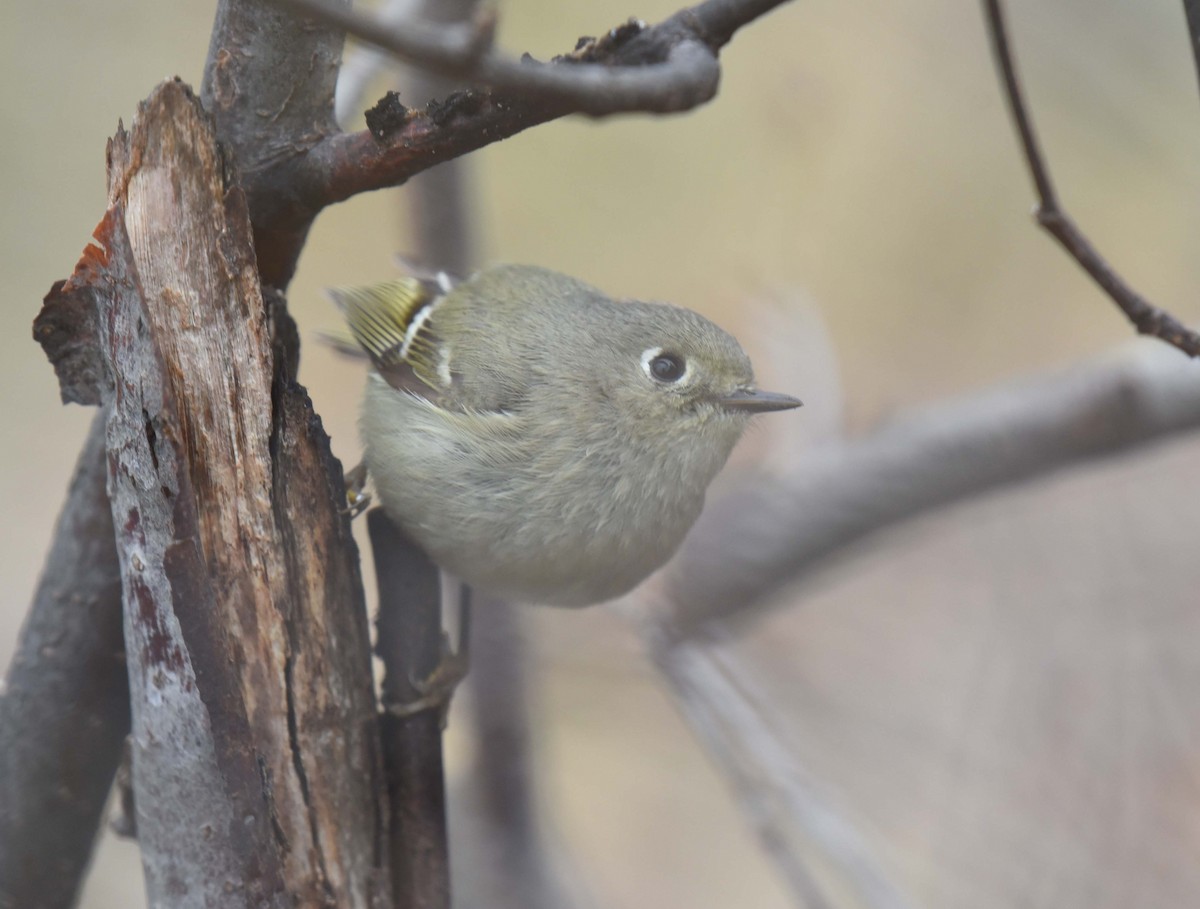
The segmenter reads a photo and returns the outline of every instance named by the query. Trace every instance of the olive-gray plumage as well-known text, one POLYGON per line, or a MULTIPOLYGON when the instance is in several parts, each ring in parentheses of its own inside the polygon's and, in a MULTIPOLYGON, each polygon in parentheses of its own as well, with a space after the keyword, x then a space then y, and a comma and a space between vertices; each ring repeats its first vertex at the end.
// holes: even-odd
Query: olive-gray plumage
POLYGON ((498 266, 442 293, 430 291, 397 307, 390 330, 377 310, 407 285, 340 292, 352 329, 378 366, 368 381, 361 421, 366 463, 383 507, 445 570, 486 591, 524 601, 574 606, 607 600, 627 592, 670 557, 702 509, 707 486, 725 462, 753 412, 798 406, 796 399, 755 391, 751 363, 734 338, 693 311, 662 304, 614 301, 580 281, 533 266, 498 266))

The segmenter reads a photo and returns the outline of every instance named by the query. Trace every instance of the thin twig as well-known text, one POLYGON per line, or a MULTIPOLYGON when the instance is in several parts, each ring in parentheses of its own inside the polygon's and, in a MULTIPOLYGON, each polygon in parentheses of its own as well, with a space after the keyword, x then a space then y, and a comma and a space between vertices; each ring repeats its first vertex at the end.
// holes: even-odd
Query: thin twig
MULTIPOLYGON (((1038 224, 1048 231, 1122 310, 1140 333, 1157 337, 1193 357, 1200 356, 1200 334, 1189 329, 1168 312, 1153 305, 1124 281, 1100 254, 1060 205, 1041 151, 1022 93, 1011 53, 1000 0, 984 0, 985 15, 993 52, 1008 104, 1039 199, 1036 217, 1038 224)), ((1196 20, 1189 2, 1189 22, 1195 26, 1196 20)))

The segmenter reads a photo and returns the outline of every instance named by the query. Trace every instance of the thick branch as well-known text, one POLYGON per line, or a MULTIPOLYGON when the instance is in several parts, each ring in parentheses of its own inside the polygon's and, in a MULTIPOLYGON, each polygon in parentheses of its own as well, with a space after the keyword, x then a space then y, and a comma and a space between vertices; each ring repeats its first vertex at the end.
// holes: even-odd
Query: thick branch
MULTIPOLYGON (((1022 147, 1039 199, 1036 217, 1039 224, 1047 230, 1109 296, 1141 333, 1157 337, 1193 357, 1200 356, 1200 334, 1189 329, 1168 312, 1153 305, 1124 281, 1100 254, 1060 205, 1044 160, 1023 97, 1010 49, 1000 0, 984 0, 985 14, 997 67, 1022 147)), ((1185 2, 1193 35, 1198 21, 1192 3, 1185 2)))
POLYGON ((574 52, 549 64, 512 59, 490 49, 491 21, 485 17, 468 26, 410 23, 395 29, 350 10, 347 0, 221 0, 202 90, 205 103, 216 112, 219 137, 234 150, 249 204, 260 272, 265 282, 283 288, 291 276, 311 222, 322 208, 361 192, 398 185, 421 171, 536 125, 575 112, 600 115, 632 110, 662 112, 686 110, 714 97, 719 75, 717 53, 738 28, 778 6, 785 0, 707 0, 652 27, 632 22, 581 43, 574 52), (369 119, 371 130, 347 136, 334 129, 332 104, 335 70, 345 29, 362 35, 436 71, 465 78, 484 87, 456 93, 417 112, 386 98, 369 119))
POLYGON ((66 909, 73 907, 129 726, 129 697, 121 629, 121 590, 110 509, 106 491, 105 412, 98 413, 80 457, 36 594, 0 693, 0 906, 28 909, 66 909))
MULTIPOLYGON (((355 134, 331 136, 302 161, 283 162, 275 179, 301 192, 315 210, 364 191, 397 185, 425 169, 536 125, 572 113, 602 114, 633 110, 663 112, 689 109, 715 95, 718 73, 716 53, 741 25, 779 5, 783 0, 748 2, 709 0, 649 27, 634 22, 612 30, 598 40, 587 40, 572 54, 548 64, 511 60, 470 42, 472 52, 451 56, 456 65, 438 65, 439 69, 489 86, 457 93, 418 112, 393 103, 376 109, 371 130, 355 134)), ((357 32, 367 31, 382 43, 382 32, 398 36, 399 50, 420 51, 423 32, 383 27, 357 14, 327 9, 315 0, 271 0, 287 5, 304 4, 304 9, 357 32)), ((444 46, 436 53, 428 47, 416 56, 448 62, 444 46)))
MULTIPOLYGON (((264 284, 286 288, 316 209, 311 208, 296 186, 287 186, 270 177, 275 169, 301 158, 324 138, 337 132, 333 116, 333 99, 344 39, 342 32, 318 27, 264 0, 219 0, 200 94, 206 109, 214 116, 218 136, 232 154, 246 192, 260 273, 264 284)), ((349 6, 350 0, 330 0, 331 5, 349 6)))
POLYGON ((491 45, 495 22, 487 11, 467 25, 437 25, 415 21, 393 26, 346 8, 334 7, 321 0, 273 0, 390 52, 401 59, 438 74, 462 80, 534 102, 596 116, 633 111, 664 113, 690 109, 714 97, 719 76, 716 54, 738 29, 786 0, 710 0, 681 11, 652 29, 634 21, 609 33, 608 39, 583 41, 574 53, 545 66, 527 57, 518 61, 494 50, 491 45), (631 44, 624 57, 611 58, 610 42, 631 44))
POLYGON ((955 500, 1200 427, 1200 366, 1144 349, 1136 356, 1114 357, 1055 376, 999 388, 949 402, 891 424, 860 440, 825 446, 799 458, 787 476, 773 481, 747 481, 711 503, 668 571, 670 598, 679 610, 672 619, 681 633, 697 633, 708 621, 747 616, 787 584, 795 582, 827 558, 877 530, 955 500))
POLYGON ((260 292, 244 199, 228 182, 210 124, 185 86, 166 82, 140 108, 131 133, 119 132, 110 145, 111 204, 85 260, 91 264, 46 301, 48 310, 76 298, 74 283, 88 280, 100 309, 94 322, 105 373, 100 395, 113 403, 107 426, 109 487, 124 594, 125 637, 133 712, 134 774, 138 833, 152 906, 374 906, 388 897, 386 869, 381 866, 384 826, 377 793, 381 775, 365 611, 348 524, 336 505, 342 478, 303 390, 294 384, 295 332, 279 304, 269 313, 260 292))

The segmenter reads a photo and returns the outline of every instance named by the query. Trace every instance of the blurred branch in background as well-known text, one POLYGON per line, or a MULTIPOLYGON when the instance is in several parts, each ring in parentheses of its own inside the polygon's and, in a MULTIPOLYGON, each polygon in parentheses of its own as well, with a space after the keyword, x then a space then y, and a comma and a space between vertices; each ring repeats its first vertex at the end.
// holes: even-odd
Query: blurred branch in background
POLYGON ((0 906, 63 909, 74 905, 129 725, 129 697, 121 619, 121 585, 106 485, 105 430, 108 410, 98 411, 80 456, 35 596, 0 691, 0 906))
MULTIPOLYGON (((405 197, 416 248, 411 251, 417 260, 433 270, 444 271, 457 278, 464 278, 476 269, 479 257, 479 216, 472 189, 473 169, 468 159, 459 156, 419 174, 408 182, 405 197)), ((424 106, 438 97, 445 97, 461 87, 457 81, 418 69, 407 71, 403 82, 404 92, 413 104, 424 106)), ((431 23, 468 22, 480 7, 479 0, 412 0, 415 5, 414 13, 431 23)), ((370 53, 370 48, 355 48, 359 53, 370 53)))
POLYGON ((461 906, 479 909, 565 909, 592 905, 561 838, 551 830, 540 812, 539 781, 533 762, 529 712, 529 654, 520 613, 511 603, 488 599, 475 610, 468 704, 473 737, 471 769, 460 785, 461 811, 454 812, 454 822, 463 825, 453 840, 456 855, 455 894, 461 906))
POLYGON ((909 905, 885 874, 863 838, 797 762, 793 752, 771 727, 762 702, 768 700, 757 691, 746 667, 720 641, 680 640, 650 617, 641 628, 650 655, 694 734, 729 784, 771 863, 779 870, 801 908, 812 909, 903 909, 909 905))
POLYGON ((928 408, 920 413, 893 421, 862 439, 827 445, 797 456, 791 471, 775 479, 744 479, 713 499, 667 571, 672 627, 681 636, 702 634, 709 621, 718 632, 724 621, 749 618, 787 585, 797 582, 824 560, 874 532, 909 517, 956 500, 1200 427, 1200 368, 1165 351, 1140 349, 1112 355, 1057 375, 1002 386, 928 408))
MULTIPOLYGON (((1048 168, 1042 156, 1032 122, 1027 110, 1012 56, 1000 0, 983 0, 989 36, 1005 95, 1039 199, 1036 215, 1037 223, 1048 231, 1109 296, 1141 333, 1159 338, 1193 357, 1200 357, 1200 334, 1186 327, 1168 312, 1153 305, 1121 278, 1101 255, 1060 205, 1048 168)), ((1192 3, 1185 2, 1190 27, 1195 35, 1197 15, 1192 3)))
MULTIPOLYGON (((335 118, 343 131, 365 105, 365 99, 383 73, 394 71, 398 65, 390 53, 369 45, 352 45, 345 51, 337 81, 335 93, 335 118)), ((374 10, 381 26, 395 28, 416 15, 422 4, 422 0, 387 0, 374 10)), ((461 0, 472 7, 476 0, 461 0)), ((430 9, 425 12, 431 16, 437 9, 430 9)), ((443 4, 431 4, 440 9, 443 4)), ((414 73, 411 78, 419 78, 419 74, 414 73)), ((456 4, 444 4, 447 8, 456 4)))

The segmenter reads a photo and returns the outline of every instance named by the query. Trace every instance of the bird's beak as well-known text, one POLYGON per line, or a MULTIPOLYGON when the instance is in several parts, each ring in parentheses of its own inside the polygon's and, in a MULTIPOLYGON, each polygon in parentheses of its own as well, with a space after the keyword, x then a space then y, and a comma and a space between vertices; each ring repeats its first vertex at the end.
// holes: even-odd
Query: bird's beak
POLYGON ((749 389, 739 389, 730 394, 722 396, 716 399, 719 405, 731 411, 743 411, 754 413, 778 411, 796 408, 802 406, 802 402, 796 398, 785 394, 749 389))

